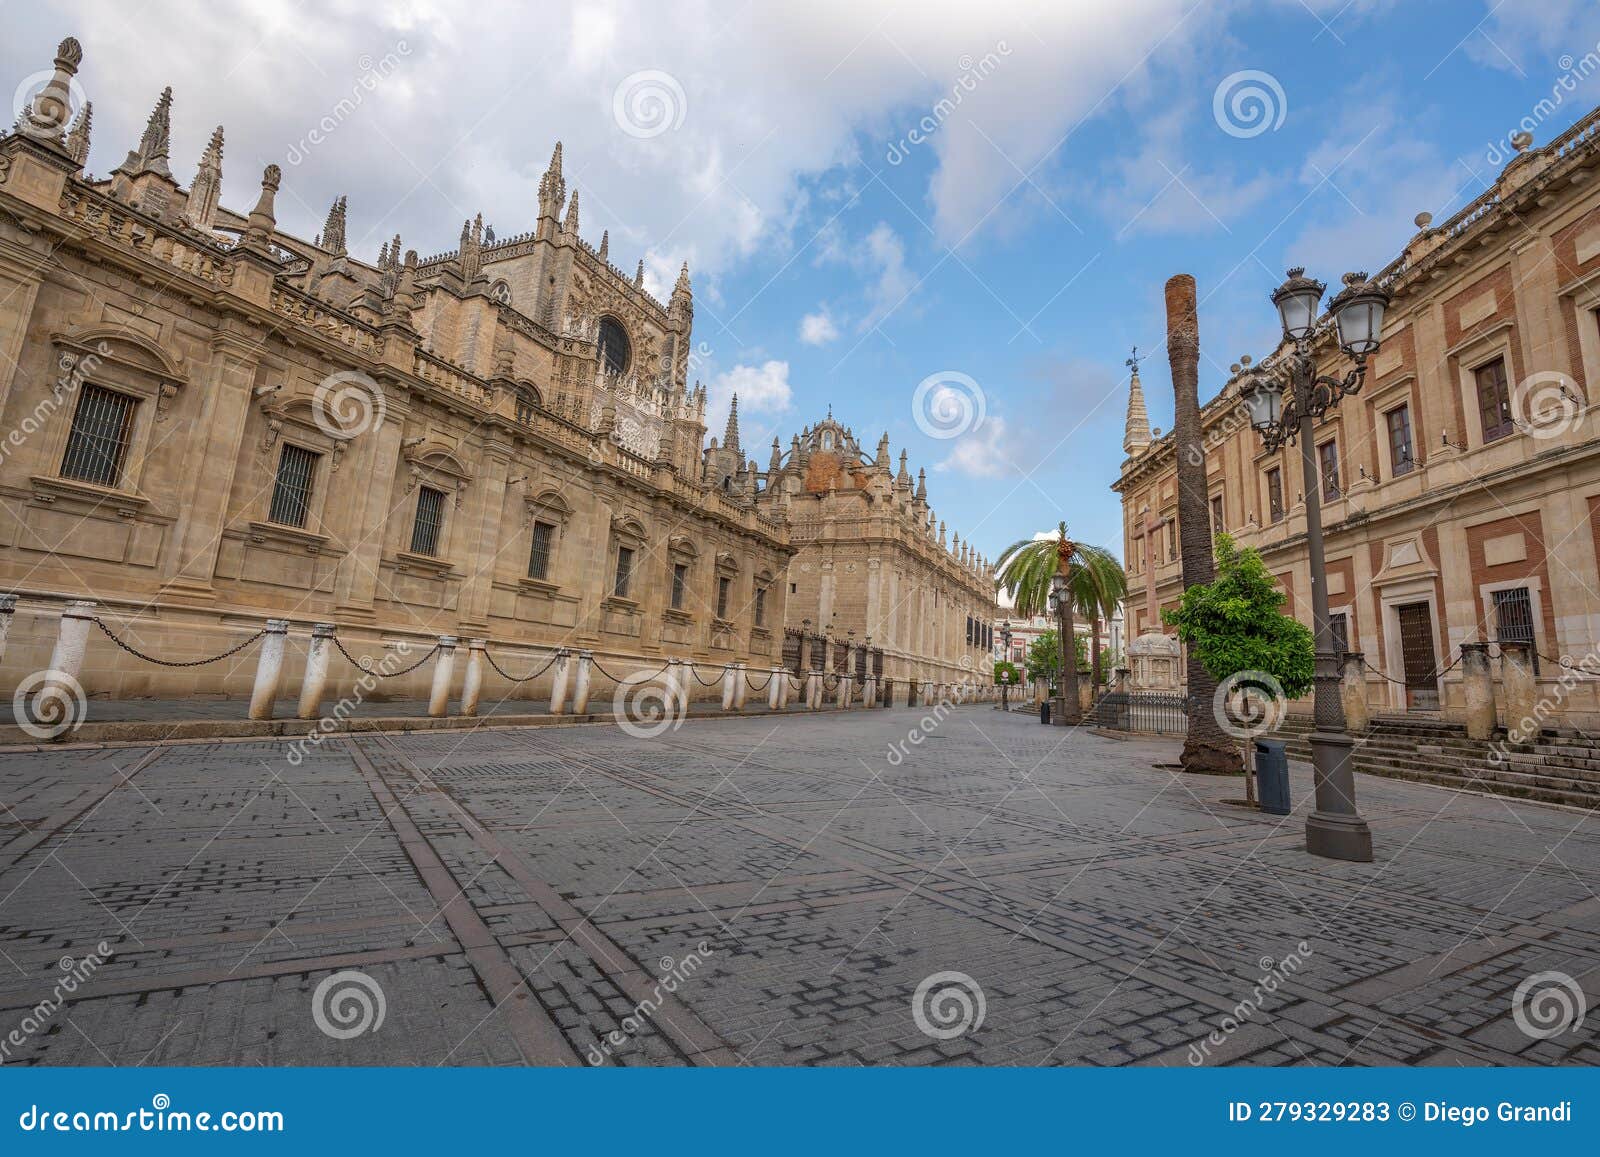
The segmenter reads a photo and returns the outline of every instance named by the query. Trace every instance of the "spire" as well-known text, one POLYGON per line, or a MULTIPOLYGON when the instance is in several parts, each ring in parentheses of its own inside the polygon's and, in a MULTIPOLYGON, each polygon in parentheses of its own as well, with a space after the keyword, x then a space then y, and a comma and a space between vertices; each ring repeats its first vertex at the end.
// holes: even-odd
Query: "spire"
POLYGON ((908 455, 907 451, 903 449, 900 456, 898 473, 896 477, 896 486, 909 490, 911 484, 907 462, 908 455))
POLYGON ((768 469, 769 483, 782 471, 782 453, 779 438, 775 435, 773 439, 768 469))
POLYGON ((925 469, 919 468, 917 479, 917 485, 914 497, 920 502, 926 503, 927 497, 927 492, 925 478, 925 469))
POLYGON ((321 237, 321 247, 337 256, 346 254, 346 220, 347 196, 341 195, 334 199, 327 215, 321 237))
POLYGON ((275 195, 281 183, 281 169, 275 164, 269 164, 263 171, 260 196, 256 205, 249 215, 242 243, 244 248, 265 251, 275 228, 275 195))
POLYGON ((644 281, 644 262, 642 258, 638 262, 634 283, 636 288, 642 288, 644 281))
POLYGON ((213 225, 220 198, 221 170, 221 161, 223 153, 223 127, 219 125, 214 131, 198 165, 196 176, 189 192, 185 208, 185 217, 196 229, 209 230, 213 225))
POLYGON ((34 140, 58 146, 63 144, 63 135, 71 118, 71 83, 82 60, 82 47, 75 38, 67 37, 59 43, 54 61, 54 70, 50 80, 34 96, 29 106, 18 118, 17 128, 20 133, 34 140))
POLYGON ((470 284, 478 279, 481 273, 481 250, 483 230, 482 218, 480 213, 471 220, 464 220, 458 253, 458 268, 463 281, 470 284))
POLYGON ((566 185, 562 171, 562 144, 558 141, 555 145, 549 166, 540 181, 538 192, 539 206, 539 216, 558 220, 563 205, 566 199, 566 185))
POLYGON ((675 299, 681 296, 685 298, 692 298, 692 292, 691 283, 687 261, 683 261, 671 296, 675 299))
POLYGON ((725 429, 723 444, 724 449, 731 451, 737 458, 742 456, 739 439, 737 400, 736 392, 732 397, 730 409, 725 429))
POLYGON ((1151 443, 1150 425, 1138 370, 1139 357, 1135 346, 1132 355, 1125 363, 1132 369, 1125 428, 1124 451, 1130 455, 1141 454, 1151 443))
POLYGON ((576 239, 580 228, 579 211, 579 191, 574 190, 567 208, 566 216, 563 225, 563 231, 576 239))
POLYGON ((885 473, 890 472, 889 441, 889 436, 886 430, 880 438, 877 448, 874 464, 885 473))
POLYGON ((172 177, 168 163, 170 143, 170 113, 173 89, 169 86, 163 90, 148 120, 138 147, 130 152, 117 171, 131 177, 146 173, 153 173, 171 181, 172 177))
POLYGON ((66 140, 66 147, 73 160, 81 167, 86 164, 90 143, 93 103, 87 101, 73 122, 66 140))
POLYGON ((601 241, 597 252, 599 259, 603 262, 608 262, 609 240, 609 234, 608 230, 603 230, 601 241))

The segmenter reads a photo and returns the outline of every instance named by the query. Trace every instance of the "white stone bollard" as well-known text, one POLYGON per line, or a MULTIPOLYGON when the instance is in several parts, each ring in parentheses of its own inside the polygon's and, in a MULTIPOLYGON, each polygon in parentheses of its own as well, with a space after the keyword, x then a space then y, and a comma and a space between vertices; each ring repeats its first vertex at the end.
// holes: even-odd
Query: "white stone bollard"
POLYGON ((724 666, 724 673, 722 681, 721 710, 725 712, 732 712, 736 692, 735 679, 738 675, 737 665, 727 662, 724 666))
POLYGON ((820 671, 812 670, 807 673, 805 691, 805 702, 808 710, 815 710, 819 707, 822 687, 822 676, 820 671))
POLYGON ((687 709, 686 686, 682 681, 682 660, 671 658, 667 660, 667 669, 664 675, 666 710, 676 716, 686 715, 687 709))
POLYGON ((257 670, 247 717, 252 720, 269 720, 273 718, 275 703, 281 684, 288 626, 288 621, 283 619, 268 619, 265 625, 265 634, 261 641, 257 670))
POLYGON ((453 676, 457 637, 450 635, 441 635, 438 639, 438 645, 428 707, 428 715, 435 718, 446 716, 448 709, 448 704, 453 676))
POLYGON ((566 710, 571 671, 571 655, 567 648, 563 647, 558 649, 554 667, 554 679, 550 702, 550 715, 562 715, 566 710))
POLYGON ((735 687, 734 710, 741 712, 745 710, 749 685, 747 663, 741 662, 736 665, 735 676, 736 680, 735 687))
POLYGON ((315 623, 313 627, 308 650, 297 711, 298 718, 313 719, 319 717, 326 686, 332 638, 335 632, 335 623, 315 623))
MULTIPOLYGON (((79 675, 86 650, 89 630, 95 615, 96 602, 88 600, 72 600, 67 602, 61 616, 57 638, 48 667, 49 672, 62 674, 73 683, 81 686, 79 675)), ((64 685, 64 681, 52 678, 44 686, 64 685)))
POLYGON ((587 714, 590 694, 592 655, 591 650, 581 650, 578 659, 573 707, 574 714, 583 715, 587 714))
POLYGON ((864 706, 873 707, 877 706, 877 688, 878 682, 876 676, 869 676, 867 679, 863 697, 864 706))
POLYGON ((17 597, 13 594, 0 595, 0 660, 3 660, 6 642, 14 615, 17 597))
POLYGON ((483 663, 485 639, 469 639, 468 644, 468 657, 463 686, 460 714, 464 716, 477 716, 483 681, 483 663))
POLYGON ((787 680, 787 676, 781 668, 775 666, 770 669, 768 690, 768 711, 775 711, 780 710, 782 689, 787 680))
POLYGON ((780 684, 778 692, 777 710, 781 711, 787 708, 793 688, 791 682, 791 675, 787 669, 780 669, 780 684))
POLYGON ((853 675, 842 673, 839 677, 839 683, 836 700, 837 707, 841 709, 848 709, 852 704, 853 675))

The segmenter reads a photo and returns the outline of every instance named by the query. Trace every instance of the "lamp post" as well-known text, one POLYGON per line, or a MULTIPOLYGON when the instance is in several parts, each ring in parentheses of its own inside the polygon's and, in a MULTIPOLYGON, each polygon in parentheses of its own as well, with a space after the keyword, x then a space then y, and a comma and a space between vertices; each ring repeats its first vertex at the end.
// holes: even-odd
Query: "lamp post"
POLYGON ((1315 424, 1344 397, 1357 394, 1364 382, 1367 358, 1379 348, 1382 320, 1391 295, 1359 273, 1346 274, 1343 288, 1328 305, 1340 347, 1355 363, 1343 379, 1316 373, 1312 347, 1324 286, 1295 267, 1272 296, 1290 347, 1282 361, 1268 369, 1264 365, 1240 385, 1240 397, 1268 453, 1298 441, 1303 472, 1315 639, 1314 729, 1310 737, 1315 783, 1315 809, 1306 821, 1306 849, 1313 855, 1366 863, 1373 859, 1370 828, 1357 811, 1350 753, 1355 743, 1348 734, 1339 689, 1339 657, 1334 651, 1329 615, 1325 553, 1320 509, 1321 485, 1316 457, 1315 424), (1290 397, 1283 397, 1286 377, 1290 397))
POLYGON ((1002 648, 1006 668, 1002 673, 1002 710, 1009 712, 1009 701, 1008 694, 1011 677, 1010 665, 1012 661, 1012 633, 1008 621, 1002 628, 1001 634, 1002 648))

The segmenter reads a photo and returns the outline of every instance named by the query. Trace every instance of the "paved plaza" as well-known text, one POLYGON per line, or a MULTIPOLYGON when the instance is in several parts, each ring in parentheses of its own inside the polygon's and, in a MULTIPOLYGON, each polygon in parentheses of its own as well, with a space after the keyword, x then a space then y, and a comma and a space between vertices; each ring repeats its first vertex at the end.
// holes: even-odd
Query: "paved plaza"
POLYGON ((1315 860, 1301 850, 1309 771, 1295 767, 1296 815, 1274 818, 1233 805, 1243 781, 1179 776, 1166 768, 1178 745, 1041 727, 1035 718, 972 705, 935 720, 908 709, 698 721, 643 739, 610 725, 339 737, 313 749, 257 740, 0 754, 0 1047, 8 1064, 663 1064, 1592 1064, 1600 1062, 1600 822, 1588 813, 1363 776, 1357 784, 1378 852, 1372 865, 1315 860), (1588 1024, 1547 1040, 1522 1031, 1511 1009, 1519 983, 1543 972, 1564 972, 1586 991, 1588 1024))

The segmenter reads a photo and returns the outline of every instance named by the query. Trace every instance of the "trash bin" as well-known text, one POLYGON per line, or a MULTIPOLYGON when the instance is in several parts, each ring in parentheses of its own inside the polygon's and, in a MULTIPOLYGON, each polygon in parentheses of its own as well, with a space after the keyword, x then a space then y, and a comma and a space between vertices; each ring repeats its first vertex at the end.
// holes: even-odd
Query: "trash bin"
POLYGON ((1254 743, 1255 755, 1255 771, 1260 809, 1268 814, 1287 815, 1291 810, 1286 751, 1284 742, 1278 740, 1258 739, 1254 743))
POLYGON ((1045 700, 1040 703, 1040 723, 1047 725, 1051 722, 1051 701, 1045 700))

